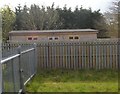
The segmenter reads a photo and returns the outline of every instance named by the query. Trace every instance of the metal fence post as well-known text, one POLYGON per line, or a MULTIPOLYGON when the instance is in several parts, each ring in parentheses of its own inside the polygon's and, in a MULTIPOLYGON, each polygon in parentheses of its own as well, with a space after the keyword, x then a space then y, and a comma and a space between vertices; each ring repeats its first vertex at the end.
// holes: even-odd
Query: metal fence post
POLYGON ((35 48, 34 53, 35 66, 35 70, 34 70, 36 74, 37 70, 37 45, 38 44, 34 43, 34 50, 35 48))
MULTIPOLYGON (((0 61, 0 94, 2 93, 2 65, 0 61)), ((1 62, 1 58, 0 60, 1 62)))
POLYGON ((23 71, 21 63, 21 46, 19 46, 18 49, 18 54, 20 54, 19 59, 19 69, 20 75, 19 73, 20 77, 20 88, 22 91, 23 93, 24 91, 24 86, 23 75, 23 71))
POLYGON ((2 58, 2 14, 0 12, 0 94, 2 93, 2 66, 1 62, 2 58))

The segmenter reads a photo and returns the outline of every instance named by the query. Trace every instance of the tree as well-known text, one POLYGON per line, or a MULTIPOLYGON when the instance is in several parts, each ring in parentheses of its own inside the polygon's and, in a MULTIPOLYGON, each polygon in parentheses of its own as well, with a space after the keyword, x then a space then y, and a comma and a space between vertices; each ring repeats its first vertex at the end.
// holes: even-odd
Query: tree
POLYGON ((94 23, 94 27, 93 28, 98 30, 98 38, 108 38, 109 37, 108 32, 106 21, 104 15, 103 15, 99 12, 100 10, 96 11, 95 10, 92 16, 94 20, 93 23, 94 23))
POLYGON ((116 0, 113 2, 112 3, 111 7, 110 7, 108 12, 104 13, 106 19, 107 25, 108 23, 108 28, 109 34, 112 38, 113 37, 117 38, 118 36, 118 24, 120 21, 120 19, 118 19, 119 15, 118 10, 119 9, 118 0, 116 0))
POLYGON ((3 30, 2 35, 3 40, 5 43, 8 39, 8 34, 12 29, 13 31, 13 25, 15 21, 15 15, 13 11, 8 7, 10 6, 6 6, 0 10, 0 12, 2 15, 2 32, 3 30))
POLYGON ((45 16, 45 25, 46 29, 56 29, 56 24, 58 20, 59 17, 58 12, 55 8, 54 10, 54 2, 51 7, 49 5, 47 8, 45 16))
POLYGON ((21 22, 22 12, 21 5, 20 4, 16 7, 15 8, 15 13, 16 17, 14 25, 14 30, 21 30, 22 26, 21 22))
MULTIPOLYGON (((120 32, 120 0, 118 3, 118 32, 120 32)), ((118 34, 118 38, 120 38, 120 34, 118 34)), ((119 88, 119 90, 120 90, 120 89, 119 88)))
POLYGON ((20 5, 18 5, 18 7, 16 9, 16 13, 15 11, 16 16, 15 29, 18 30, 36 30, 51 29, 56 29, 57 25, 57 23, 59 16, 57 11, 54 7, 54 2, 51 7, 49 5, 46 10, 44 6, 40 7, 39 6, 34 4, 33 6, 32 4, 30 8, 28 8, 25 4, 23 8, 22 9, 20 5))
POLYGON ((91 9, 83 9, 82 5, 80 9, 76 8, 74 12, 74 22, 75 26, 74 24, 75 28, 92 28, 93 26, 93 22, 91 21, 93 21, 92 17, 92 13, 91 9))
POLYGON ((43 30, 44 29, 45 17, 45 8, 42 6, 41 10, 39 6, 34 4, 35 5, 31 5, 29 12, 31 18, 33 19, 35 28, 38 30, 43 30))
POLYGON ((35 30, 36 28, 35 23, 32 16, 31 16, 29 12, 29 9, 25 4, 22 10, 22 14, 21 17, 22 15, 21 20, 21 25, 22 23, 21 28, 21 29, 26 30, 35 30))

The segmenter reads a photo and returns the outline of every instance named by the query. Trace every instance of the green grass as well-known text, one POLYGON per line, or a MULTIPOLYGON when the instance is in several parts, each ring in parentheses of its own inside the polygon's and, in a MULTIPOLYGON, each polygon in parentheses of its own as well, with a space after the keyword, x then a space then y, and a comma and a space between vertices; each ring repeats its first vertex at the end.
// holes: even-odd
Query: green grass
POLYGON ((40 70, 37 74, 26 86, 26 91, 31 92, 118 92, 118 72, 113 70, 102 70, 98 71, 92 70, 40 70))

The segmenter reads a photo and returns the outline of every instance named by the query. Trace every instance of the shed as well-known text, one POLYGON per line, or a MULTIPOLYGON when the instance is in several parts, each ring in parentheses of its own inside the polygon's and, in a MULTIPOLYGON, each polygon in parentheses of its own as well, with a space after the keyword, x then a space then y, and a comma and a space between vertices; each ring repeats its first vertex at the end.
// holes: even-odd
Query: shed
POLYGON ((25 30, 13 31, 9 32, 9 41, 12 42, 23 42, 27 41, 26 42, 45 41, 65 41, 63 40, 72 41, 87 40, 93 39, 97 39, 97 36, 98 30, 92 29, 63 29, 61 30, 25 30))

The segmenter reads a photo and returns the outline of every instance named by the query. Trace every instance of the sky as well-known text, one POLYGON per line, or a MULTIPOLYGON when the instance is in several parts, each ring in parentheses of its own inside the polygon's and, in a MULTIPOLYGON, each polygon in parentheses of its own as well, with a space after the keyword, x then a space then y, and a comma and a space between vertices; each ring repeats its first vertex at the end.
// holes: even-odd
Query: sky
POLYGON ((113 0, 0 0, 0 7, 3 7, 5 5, 9 5, 12 9, 13 11, 15 7, 19 4, 23 5, 22 6, 26 4, 28 7, 32 4, 36 4, 41 6, 42 5, 47 6, 51 6, 53 2, 55 3, 55 7, 59 6, 59 7, 63 8, 66 3, 67 7, 71 7, 73 11, 75 7, 78 6, 80 8, 82 4, 83 9, 84 8, 88 8, 87 9, 91 7, 91 8, 93 11, 96 10, 100 9, 102 13, 108 10, 109 10, 109 8, 111 4, 112 1, 115 1, 113 0))

